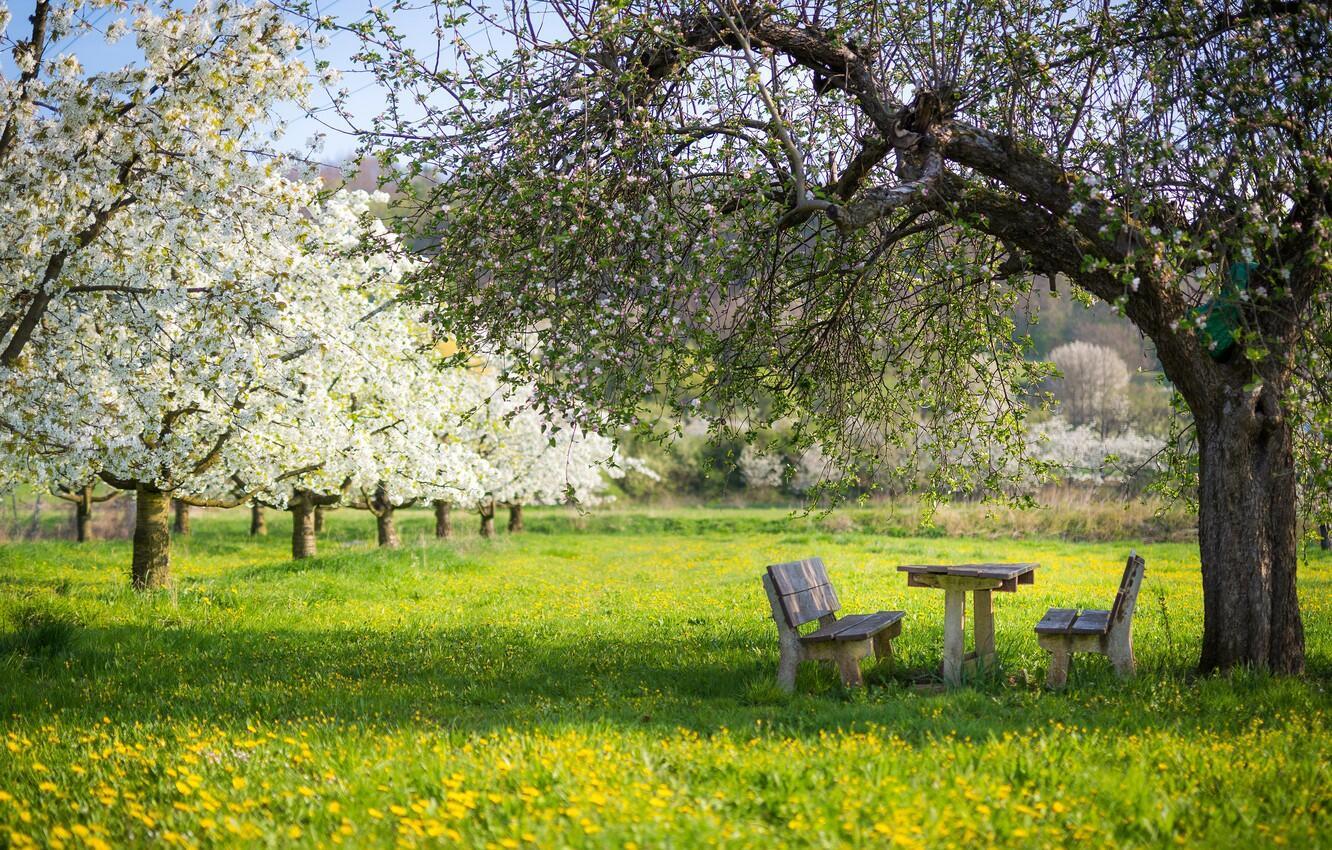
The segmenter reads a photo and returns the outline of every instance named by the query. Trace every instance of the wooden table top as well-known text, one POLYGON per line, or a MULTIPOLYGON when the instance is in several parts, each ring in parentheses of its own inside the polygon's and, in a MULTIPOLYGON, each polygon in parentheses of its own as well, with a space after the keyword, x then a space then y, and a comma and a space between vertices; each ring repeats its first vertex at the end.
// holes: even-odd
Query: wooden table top
POLYGON ((900 565, 897 570, 913 575, 942 575, 959 577, 1010 581, 1035 571, 1040 564, 1034 563, 1011 563, 997 564, 928 565, 900 565))

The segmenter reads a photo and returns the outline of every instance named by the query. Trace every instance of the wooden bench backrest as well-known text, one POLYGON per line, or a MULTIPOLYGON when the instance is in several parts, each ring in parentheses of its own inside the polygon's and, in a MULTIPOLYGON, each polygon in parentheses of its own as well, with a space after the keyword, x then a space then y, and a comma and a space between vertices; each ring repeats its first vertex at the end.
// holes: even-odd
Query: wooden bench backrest
POLYGON ((1109 621, 1112 629, 1122 621, 1132 619, 1137 599, 1145 573, 1145 560, 1133 551, 1128 560, 1110 614, 1109 621))
POLYGON ((786 622, 792 629, 840 610, 840 603, 830 581, 825 567, 821 559, 816 557, 800 561, 769 565, 767 573, 786 622))

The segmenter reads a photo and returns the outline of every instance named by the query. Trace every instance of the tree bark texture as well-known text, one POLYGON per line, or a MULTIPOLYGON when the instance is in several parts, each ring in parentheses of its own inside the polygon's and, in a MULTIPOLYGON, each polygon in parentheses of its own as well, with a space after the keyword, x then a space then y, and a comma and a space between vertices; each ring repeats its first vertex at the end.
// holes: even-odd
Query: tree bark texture
POLYGON ((256 503, 251 505, 250 536, 266 536, 267 532, 266 518, 263 506, 256 503))
POLYGON ((137 484, 136 489, 136 516, 133 540, 131 579, 135 590, 149 590, 163 587, 169 579, 170 532, 170 500, 165 493, 149 485, 137 484))
POLYGON ((1296 478, 1292 448, 1292 434, 1287 420, 1274 409, 1255 417, 1251 395, 1237 390, 1226 393, 1219 411, 1196 417, 1199 443, 1199 527, 1204 599, 1204 630, 1200 667, 1207 671, 1250 665, 1290 674, 1303 672, 1303 631, 1296 590, 1296 567, 1298 559, 1296 478))
POLYGON ((520 502, 509 505, 509 510, 508 531, 511 533, 520 533, 524 531, 523 516, 523 506, 520 502))
POLYGON ((325 518, 326 508, 322 505, 318 505, 313 508, 313 528, 316 533, 323 533, 325 526, 325 518))
POLYGON ((376 516, 378 546, 385 548, 395 549, 400 547, 400 540, 394 518, 394 506, 387 504, 376 516))
POLYGON ((448 539, 452 537, 451 506, 446 500, 437 500, 433 503, 435 520, 435 537, 439 539, 448 539))
POLYGON ((315 519, 317 510, 307 495, 301 494, 293 498, 289 504, 289 508, 292 514, 292 558, 296 560, 316 557, 317 552, 315 519))
POLYGON ((480 520, 480 535, 484 538, 490 538, 494 536, 495 532, 494 520, 495 512, 495 503, 492 501, 481 503, 479 508, 480 520))
POLYGON ((376 488, 369 506, 376 519, 378 545, 383 548, 397 549, 400 545, 400 540, 396 527, 394 519, 395 506, 389 497, 386 486, 381 483, 376 488))
POLYGON ((93 487, 85 486, 77 495, 75 503, 75 525, 76 539, 79 543, 90 541, 93 535, 92 528, 92 497, 93 487))
POLYGON ((172 502, 174 513, 174 520, 172 528, 173 533, 182 536, 186 536, 190 534, 190 506, 185 502, 179 499, 173 499, 172 502))

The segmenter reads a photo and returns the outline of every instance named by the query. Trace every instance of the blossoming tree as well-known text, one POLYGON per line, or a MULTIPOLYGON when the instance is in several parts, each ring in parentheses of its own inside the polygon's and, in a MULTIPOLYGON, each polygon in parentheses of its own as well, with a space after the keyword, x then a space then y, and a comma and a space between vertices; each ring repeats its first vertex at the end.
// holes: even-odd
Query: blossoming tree
POLYGON ((420 38, 404 39, 385 15, 366 54, 391 92, 379 139, 385 156, 451 178, 421 195, 413 225, 439 242, 418 289, 438 301, 441 330, 500 349, 546 398, 578 399, 628 422, 654 387, 684 408, 703 395, 721 412, 761 409, 772 419, 794 414, 849 469, 859 446, 886 447, 913 465, 930 452, 933 488, 1001 490, 1010 455, 1023 456, 1021 386, 1039 377, 1007 315, 1033 281, 1063 281, 1111 304, 1149 338, 1194 424, 1204 607, 1202 669, 1251 664, 1286 672, 1303 669, 1303 631, 1296 591, 1298 442, 1328 429, 1328 298, 1332 283, 1332 12, 1325 3, 1216 0, 925 3, 792 0, 780 3, 547 0, 540 15, 521 2, 496 10, 460 0, 437 0, 441 61, 423 64, 420 38), (981 447, 962 459, 948 456, 959 442, 981 447))
POLYGON ((378 381, 387 359, 402 354, 404 329, 382 300, 393 296, 403 266, 397 251, 358 252, 368 200, 364 195, 339 195, 321 204, 312 186, 274 176, 272 191, 300 198, 280 228, 267 221, 264 234, 243 243, 228 237, 242 200, 195 232, 203 238, 189 268, 178 261, 159 269, 157 233, 152 222, 144 223, 138 250, 128 257, 88 251, 76 267, 91 280, 126 276, 144 282, 132 293, 110 289, 91 302, 60 299, 46 311, 44 332, 4 376, 13 403, 2 413, 11 451, 28 453, 32 467, 50 481, 85 480, 95 475, 113 486, 134 492, 138 503, 131 579, 137 588, 159 587, 169 576, 169 499, 200 506, 233 506, 257 498, 285 506, 294 492, 342 492, 362 467, 356 440, 381 421, 356 410, 356 397, 378 381), (188 286, 157 280, 160 274, 182 275, 188 286))
POLYGON ((28 346, 48 329, 48 310, 85 304, 91 309, 110 292, 139 293, 146 287, 186 287, 198 242, 197 218, 219 215, 240 198, 245 216, 233 215, 229 239, 242 243, 260 238, 262 216, 278 220, 290 213, 290 198, 272 190, 273 165, 256 165, 270 151, 263 136, 274 104, 303 97, 308 85, 306 66, 295 59, 301 36, 270 4, 159 3, 117 13, 105 35, 107 42, 130 36, 142 59, 119 69, 89 74, 72 52, 55 52, 62 39, 90 35, 93 14, 119 9, 115 2, 37 0, 26 30, 11 22, 8 8, 0 4, 0 45, 12 51, 19 74, 0 78, 0 225, 7 242, 0 254, 0 366, 14 367, 28 346), (139 249, 152 252, 155 275, 113 273, 106 261, 127 260, 139 249), (87 272, 94 265, 109 272, 94 280, 87 272), (143 243, 144 228, 155 229, 152 243, 143 243))
MULTIPOLYGON (((533 403, 531 389, 506 387, 491 375, 473 374, 472 379, 483 387, 484 397, 471 438, 476 453, 490 466, 480 480, 481 496, 473 500, 481 517, 480 533, 484 537, 493 536, 496 506, 503 505, 509 508, 508 531, 516 533, 523 531, 523 509, 524 505, 595 504, 602 499, 608 478, 622 477, 628 464, 620 455, 614 442, 597 432, 582 431, 560 416, 544 415, 533 403)), ((651 474, 642 464, 635 466, 651 474)))

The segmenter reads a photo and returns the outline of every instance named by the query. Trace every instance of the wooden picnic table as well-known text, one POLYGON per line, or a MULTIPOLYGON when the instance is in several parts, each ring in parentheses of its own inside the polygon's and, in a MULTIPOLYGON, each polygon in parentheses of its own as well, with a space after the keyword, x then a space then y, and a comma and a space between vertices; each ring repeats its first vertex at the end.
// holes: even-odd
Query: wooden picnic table
POLYGON ((1016 592, 1020 585, 1034 584, 1034 573, 1039 565, 1035 563, 1002 564, 912 565, 899 566, 897 570, 907 573, 908 587, 926 587, 943 589, 945 594, 945 628, 943 678, 947 685, 961 684, 964 668, 991 667, 996 663, 992 592, 1016 592), (965 605, 967 593, 973 593, 973 614, 974 652, 965 654, 965 605))

